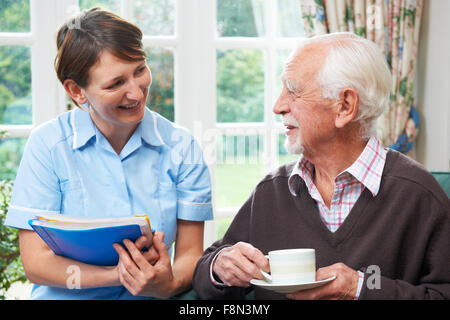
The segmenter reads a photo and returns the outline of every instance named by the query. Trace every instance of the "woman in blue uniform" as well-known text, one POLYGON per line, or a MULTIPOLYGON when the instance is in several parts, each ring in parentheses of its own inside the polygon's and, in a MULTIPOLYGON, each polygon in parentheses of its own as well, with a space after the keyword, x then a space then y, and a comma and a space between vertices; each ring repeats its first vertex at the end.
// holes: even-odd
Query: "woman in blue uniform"
POLYGON ((96 8, 81 13, 62 26, 57 35, 58 52, 55 61, 57 75, 71 99, 80 107, 63 114, 33 130, 26 146, 18 172, 6 221, 7 225, 20 229, 20 245, 22 261, 28 278, 34 283, 31 299, 124 299, 173 296, 189 288, 196 262, 202 253, 204 220, 212 219, 210 176, 199 147, 190 134, 145 106, 152 78, 142 43, 142 33, 137 27, 114 14, 96 8), (55 213, 96 218, 105 217, 120 217, 137 214, 148 214, 155 233, 152 247, 148 253, 141 253, 145 238, 135 242, 125 241, 125 247, 114 245, 120 256, 119 265, 112 267, 89 265, 54 254, 26 222, 42 213, 55 213), (78 271, 80 289, 69 289, 67 283, 69 276, 73 278, 73 270, 78 271), (175 242, 172 265, 171 260, 173 243, 175 242))

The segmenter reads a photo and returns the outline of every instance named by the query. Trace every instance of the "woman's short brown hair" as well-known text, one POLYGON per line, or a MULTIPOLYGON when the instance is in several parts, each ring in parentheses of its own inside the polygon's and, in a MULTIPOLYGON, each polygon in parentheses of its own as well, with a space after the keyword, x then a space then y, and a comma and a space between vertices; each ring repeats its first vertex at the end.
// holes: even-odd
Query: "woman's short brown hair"
POLYGON ((103 50, 108 50, 114 55, 120 59, 128 61, 139 61, 145 59, 146 55, 143 49, 142 38, 142 32, 138 27, 115 14, 98 8, 93 8, 82 12, 68 20, 59 30, 57 36, 57 47, 58 51, 55 60, 55 69, 59 80, 63 83, 67 79, 71 79, 79 86, 83 88, 87 86, 89 82, 89 70, 98 60, 100 55, 103 50))

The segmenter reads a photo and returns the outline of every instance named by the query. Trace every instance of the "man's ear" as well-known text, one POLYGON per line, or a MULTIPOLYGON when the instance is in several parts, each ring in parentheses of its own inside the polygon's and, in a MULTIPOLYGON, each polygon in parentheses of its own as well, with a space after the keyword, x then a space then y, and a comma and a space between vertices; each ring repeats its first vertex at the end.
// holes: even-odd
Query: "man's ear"
POLYGON ((77 103, 81 105, 85 104, 87 102, 87 98, 85 96, 81 87, 79 87, 77 83, 71 79, 66 79, 63 84, 64 87, 69 96, 77 103))
POLYGON ((336 114, 335 124, 337 128, 342 128, 353 120, 356 116, 358 112, 359 108, 359 94, 355 89, 351 88, 346 88, 341 91, 339 98, 339 103, 337 107, 338 108, 336 114))

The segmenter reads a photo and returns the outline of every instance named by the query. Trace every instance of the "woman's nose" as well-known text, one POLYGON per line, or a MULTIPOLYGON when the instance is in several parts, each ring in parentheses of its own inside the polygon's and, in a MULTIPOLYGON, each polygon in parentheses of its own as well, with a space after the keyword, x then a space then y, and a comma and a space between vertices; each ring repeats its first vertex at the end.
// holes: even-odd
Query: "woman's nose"
POLYGON ((131 100, 140 100, 144 97, 144 93, 143 90, 137 81, 130 81, 127 92, 127 98, 131 100))

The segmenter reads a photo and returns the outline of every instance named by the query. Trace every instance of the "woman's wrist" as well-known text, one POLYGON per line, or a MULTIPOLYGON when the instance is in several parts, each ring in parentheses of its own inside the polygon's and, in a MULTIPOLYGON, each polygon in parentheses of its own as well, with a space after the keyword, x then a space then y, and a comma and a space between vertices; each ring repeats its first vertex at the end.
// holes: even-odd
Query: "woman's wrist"
POLYGON ((102 267, 103 271, 101 272, 102 280, 103 284, 104 282, 104 286, 120 286, 122 285, 120 281, 119 274, 117 266, 111 267, 113 266, 109 267, 105 266, 107 267, 102 267))
POLYGON ((188 287, 187 283, 184 283, 178 279, 174 277, 174 278, 171 283, 170 297, 177 295, 187 290, 189 286, 188 287))

